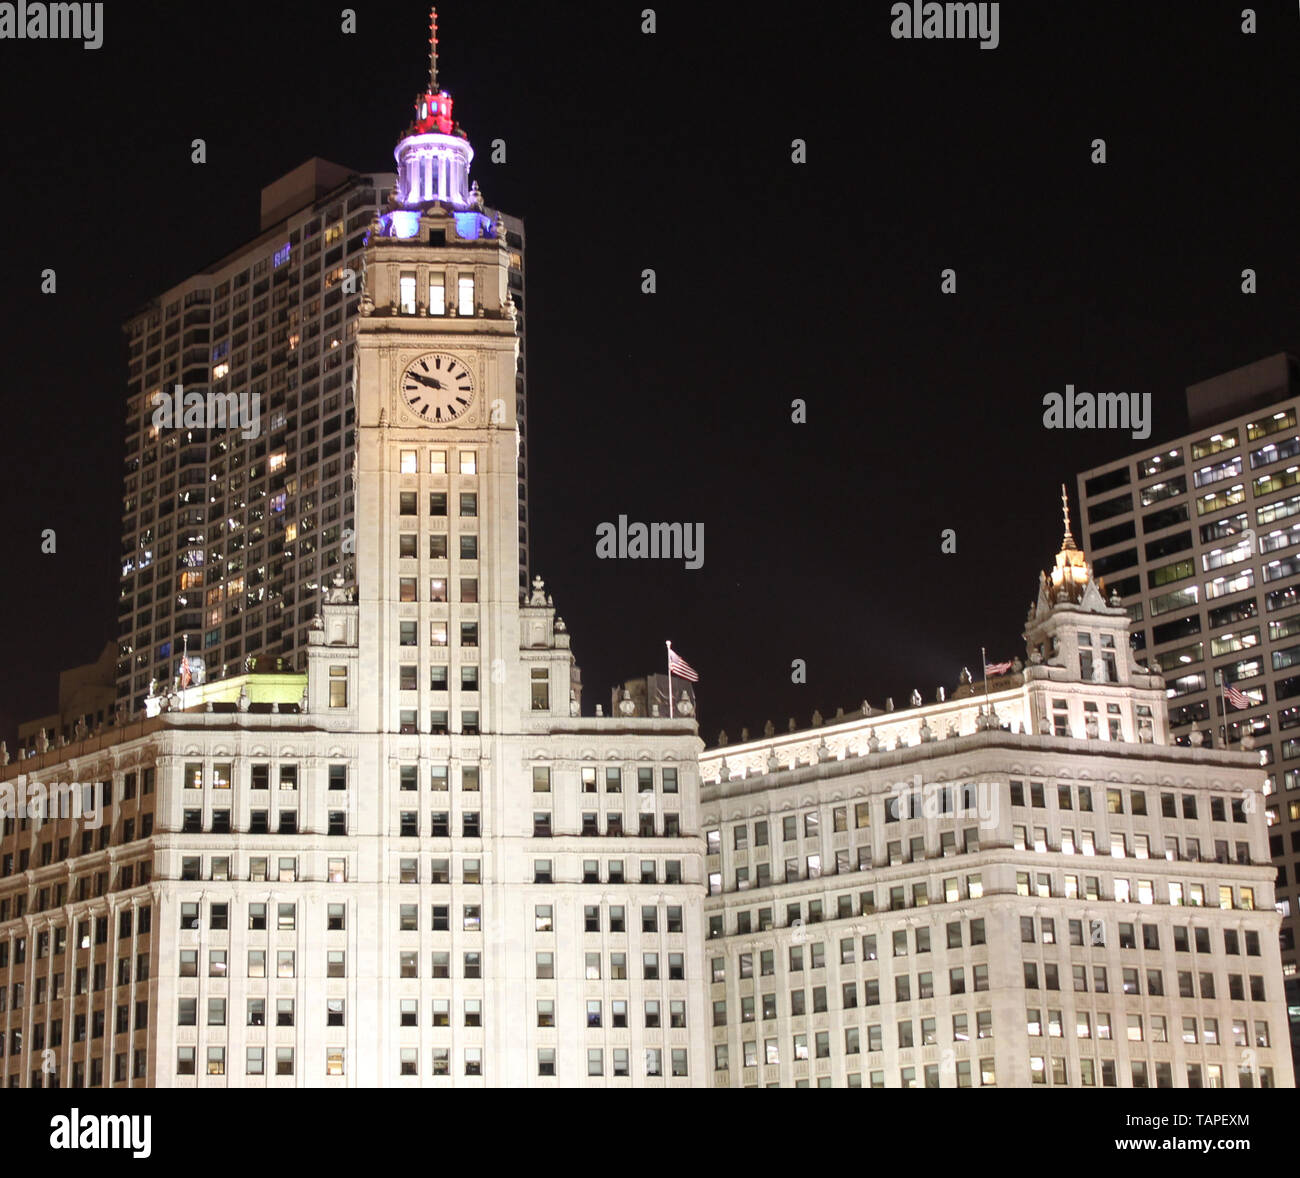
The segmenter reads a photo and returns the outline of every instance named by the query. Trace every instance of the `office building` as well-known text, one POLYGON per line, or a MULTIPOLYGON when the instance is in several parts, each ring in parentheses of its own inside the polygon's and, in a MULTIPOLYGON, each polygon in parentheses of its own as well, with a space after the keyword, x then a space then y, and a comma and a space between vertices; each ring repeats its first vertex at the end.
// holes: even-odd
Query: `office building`
POLYGON ((841 722, 707 751, 700 760, 709 893, 705 905, 714 1084, 733 1087, 1240 1087, 1293 1085, 1262 800, 1263 777, 1252 754, 1168 743, 1162 678, 1138 664, 1129 648, 1127 611, 1105 600, 1067 525, 1064 544, 1026 619, 1027 660, 987 688, 896 711, 863 707, 841 722))
POLYGON ((1280 949, 1293 1007, 1292 1033, 1300 1048, 1300 953, 1296 952, 1300 897, 1300 546, 1300 371, 1295 357, 1279 353, 1187 389, 1189 432, 1078 475, 1086 540, 1097 571, 1131 614, 1136 655, 1166 676, 1170 728, 1175 742, 1187 745, 1198 733, 1203 743, 1252 748, 1265 769, 1263 811, 1268 827, 1269 853, 1278 870, 1277 902, 1282 918, 1280 949))

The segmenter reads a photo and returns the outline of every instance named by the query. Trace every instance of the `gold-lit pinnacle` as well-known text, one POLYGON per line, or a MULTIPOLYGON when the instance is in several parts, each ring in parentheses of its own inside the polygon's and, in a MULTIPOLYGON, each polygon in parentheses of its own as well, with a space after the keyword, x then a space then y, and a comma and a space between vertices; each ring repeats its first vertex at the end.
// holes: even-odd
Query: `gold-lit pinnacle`
POLYGON ((1064 532, 1062 546, 1055 559, 1055 566, 1050 572, 1050 580, 1053 590, 1053 600, 1060 600, 1063 591, 1066 600, 1078 602, 1091 577, 1083 551, 1079 549, 1071 533, 1068 496, 1065 484, 1061 484, 1061 492, 1064 532))
POLYGON ((1065 484, 1061 484, 1061 497, 1063 513, 1064 531, 1063 550, 1076 548, 1076 544, 1071 533, 1068 496, 1065 484))

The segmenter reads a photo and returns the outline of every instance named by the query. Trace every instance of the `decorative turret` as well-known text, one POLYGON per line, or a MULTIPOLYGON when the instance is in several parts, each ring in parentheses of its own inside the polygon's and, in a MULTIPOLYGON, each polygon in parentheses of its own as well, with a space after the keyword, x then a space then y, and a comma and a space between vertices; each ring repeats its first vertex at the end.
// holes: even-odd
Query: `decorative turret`
POLYGON ((1064 531, 1063 542, 1052 569, 1040 576, 1038 598, 1030 608, 1025 635, 1029 655, 1037 654, 1050 666, 1064 666, 1088 682, 1127 682, 1131 655, 1128 639, 1129 618, 1124 608, 1106 604, 1103 584, 1095 576, 1084 552, 1078 547, 1071 533, 1068 498, 1064 485, 1061 492, 1064 531))
POLYGON ((1164 680, 1136 663, 1129 640, 1130 616, 1120 604, 1107 604, 1103 586, 1071 534, 1067 493, 1062 486, 1064 537, 1052 569, 1040 575, 1038 596, 1028 613, 1024 635, 1029 663, 1022 666, 1028 691, 1031 729, 1042 734, 1092 739, 1165 742, 1164 680))

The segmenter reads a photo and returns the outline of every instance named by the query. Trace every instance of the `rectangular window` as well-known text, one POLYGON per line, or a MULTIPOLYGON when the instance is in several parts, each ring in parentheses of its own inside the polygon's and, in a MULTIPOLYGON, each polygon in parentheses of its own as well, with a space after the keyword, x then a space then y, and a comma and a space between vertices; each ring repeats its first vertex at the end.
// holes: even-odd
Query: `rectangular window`
POLYGON ((539 668, 532 668, 530 674, 531 698, 531 710, 538 711, 544 711, 549 710, 549 670, 544 667, 539 668))

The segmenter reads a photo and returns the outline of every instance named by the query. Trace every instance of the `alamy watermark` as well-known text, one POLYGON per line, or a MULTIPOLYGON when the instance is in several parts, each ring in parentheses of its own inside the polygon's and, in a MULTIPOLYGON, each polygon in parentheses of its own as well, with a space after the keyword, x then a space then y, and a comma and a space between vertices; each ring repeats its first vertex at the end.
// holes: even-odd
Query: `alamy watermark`
POLYGON ((155 407, 151 419, 154 426, 160 429, 184 428, 189 429, 222 430, 239 428, 243 438, 250 440, 257 437, 260 431, 260 393, 216 393, 184 392, 182 385, 176 384, 172 393, 161 391, 154 393, 152 403, 155 407))
POLYGON ((48 783, 28 780, 25 775, 20 774, 14 778, 0 783, 0 819, 34 819, 41 821, 71 818, 82 823, 84 829, 93 830, 102 827, 104 819, 104 801, 101 783, 56 782, 48 783))
POLYGON ((895 39, 978 39, 981 49, 996 49, 999 44, 999 3, 993 2, 940 3, 927 0, 911 0, 911 3, 894 3, 891 8, 891 36, 895 39))
POLYGON ((1076 390, 1074 384, 1066 384, 1064 394, 1053 391, 1044 396, 1043 426, 1049 429, 1130 429, 1134 440, 1145 440, 1151 434, 1151 394, 1112 392, 1097 394, 1076 390))
POLYGON ((99 49, 103 43, 103 3, 29 3, 23 0, 16 3, 0 3, 0 39, 31 40, 63 39, 82 40, 84 49, 99 49))
POLYGON ((655 523, 629 522, 626 515, 619 515, 617 523, 603 522, 596 527, 596 556, 601 559, 664 559, 685 560, 684 568, 698 570, 703 564, 703 523, 655 523))
POLYGON ((51 1118, 49 1144, 52 1150, 82 1149, 87 1150, 112 1150, 129 1151, 134 1159, 148 1159, 151 1155, 151 1130, 152 1118, 150 1114, 104 1114, 82 1113, 78 1107, 72 1107, 68 1114, 58 1114, 51 1118))
POLYGON ((1000 808, 1000 786, 993 782, 935 783, 923 784, 922 775, 917 771, 911 781, 894 782, 885 800, 886 820, 890 822, 920 819, 932 821, 948 817, 976 817, 978 828, 987 830, 998 827, 1000 808))

